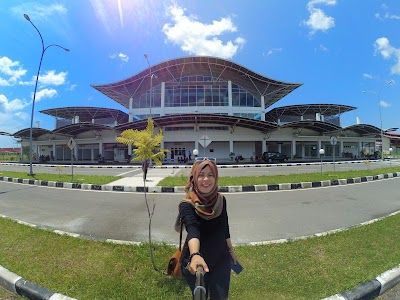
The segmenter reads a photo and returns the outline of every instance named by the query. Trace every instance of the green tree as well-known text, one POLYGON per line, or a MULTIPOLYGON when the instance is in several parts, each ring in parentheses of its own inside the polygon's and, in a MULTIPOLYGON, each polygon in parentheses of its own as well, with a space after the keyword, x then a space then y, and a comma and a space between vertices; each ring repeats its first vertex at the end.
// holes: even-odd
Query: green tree
POLYGON ((151 229, 152 219, 155 209, 155 204, 153 198, 153 205, 151 211, 148 203, 146 189, 146 177, 148 165, 146 160, 152 159, 156 165, 162 165, 162 161, 165 157, 165 152, 169 152, 169 150, 159 147, 163 139, 163 134, 160 127, 158 134, 155 133, 154 128, 154 124, 151 118, 148 118, 148 124, 145 130, 139 130, 129 129, 122 132, 115 140, 126 145, 132 145, 136 148, 132 149, 134 153, 132 161, 142 161, 143 178, 145 199, 149 220, 149 225, 148 229, 149 235, 149 240, 150 256, 153 267, 156 271, 159 271, 155 264, 151 240, 151 229))
POLYGON ((132 161, 140 161, 152 159, 156 165, 162 165, 162 161, 165 157, 165 152, 169 152, 169 150, 159 147, 163 139, 163 133, 160 128, 158 134, 155 133, 154 128, 154 124, 151 118, 149 118, 147 127, 143 130, 128 129, 122 132, 115 140, 126 145, 134 145, 132 161))

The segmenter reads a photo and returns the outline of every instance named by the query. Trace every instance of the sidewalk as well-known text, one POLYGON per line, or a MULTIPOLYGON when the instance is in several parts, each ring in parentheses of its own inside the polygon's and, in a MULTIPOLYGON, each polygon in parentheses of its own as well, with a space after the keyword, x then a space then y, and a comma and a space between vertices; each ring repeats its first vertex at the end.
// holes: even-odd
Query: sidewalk
MULTIPOLYGON (((180 168, 171 168, 167 169, 155 168, 149 168, 148 170, 146 183, 146 187, 155 187, 163 179, 168 176, 173 176, 182 169, 180 168)), ((110 183, 106 184, 106 186, 124 186, 143 187, 143 174, 141 171, 140 173, 130 177, 125 177, 110 183)))

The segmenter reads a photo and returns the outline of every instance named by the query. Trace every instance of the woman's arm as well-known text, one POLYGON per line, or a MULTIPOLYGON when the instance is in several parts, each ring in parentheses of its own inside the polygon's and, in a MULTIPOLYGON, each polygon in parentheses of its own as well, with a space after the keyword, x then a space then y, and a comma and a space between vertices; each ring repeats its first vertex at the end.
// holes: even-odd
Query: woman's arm
POLYGON ((208 266, 199 252, 200 248, 200 242, 198 238, 191 238, 188 243, 190 254, 191 259, 189 265, 189 270, 191 274, 195 274, 198 265, 202 266, 205 272, 209 272, 208 266))
POLYGON ((238 261, 238 260, 234 251, 234 249, 230 238, 226 239, 226 240, 229 252, 233 260, 235 265, 238 261))

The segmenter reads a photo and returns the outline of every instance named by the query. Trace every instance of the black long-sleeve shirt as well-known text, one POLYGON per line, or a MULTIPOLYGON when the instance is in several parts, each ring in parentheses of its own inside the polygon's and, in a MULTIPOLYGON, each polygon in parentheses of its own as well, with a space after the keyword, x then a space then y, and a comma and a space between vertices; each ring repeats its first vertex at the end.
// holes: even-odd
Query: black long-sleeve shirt
MULTIPOLYGON (((191 203, 185 202, 180 203, 179 207, 179 211, 187 232, 185 247, 187 247, 187 242, 193 238, 198 238, 200 241, 200 252, 202 255, 210 270, 217 264, 219 260, 229 257, 229 253, 226 239, 230 238, 229 226, 226 205, 226 200, 224 196, 223 201, 223 208, 220 216, 209 220, 206 220, 197 215, 191 203)), ((184 255, 186 257, 190 255, 187 250, 184 255)))

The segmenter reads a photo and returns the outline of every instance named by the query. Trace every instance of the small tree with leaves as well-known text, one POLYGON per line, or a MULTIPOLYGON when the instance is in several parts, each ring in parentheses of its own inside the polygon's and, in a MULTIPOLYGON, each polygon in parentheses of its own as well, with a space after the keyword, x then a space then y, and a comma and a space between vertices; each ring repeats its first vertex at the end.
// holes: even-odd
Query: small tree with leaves
POLYGON ((150 159, 153 160, 156 165, 162 165, 162 161, 165 157, 165 152, 169 152, 169 150, 160 147, 163 138, 163 134, 161 128, 156 135, 154 128, 154 124, 151 118, 149 118, 147 127, 143 130, 128 129, 122 132, 115 140, 126 145, 133 145, 134 147, 133 151, 134 153, 132 161, 142 162, 144 189, 145 199, 149 220, 149 243, 151 260, 154 270, 159 271, 154 262, 151 238, 151 224, 155 209, 155 204, 153 198, 153 205, 151 211, 147 199, 146 182, 148 163, 146 162, 150 159))

